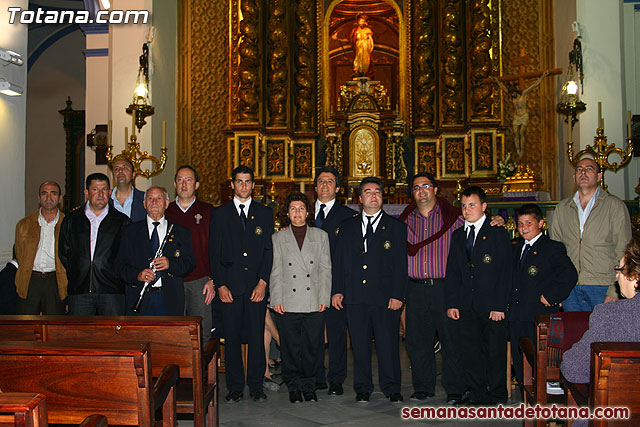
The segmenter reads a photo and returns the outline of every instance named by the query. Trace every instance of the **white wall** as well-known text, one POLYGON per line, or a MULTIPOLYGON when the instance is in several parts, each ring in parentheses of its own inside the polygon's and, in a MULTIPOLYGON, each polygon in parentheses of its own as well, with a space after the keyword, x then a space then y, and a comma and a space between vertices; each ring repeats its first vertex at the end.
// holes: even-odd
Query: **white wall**
POLYGON ((27 0, 0 0, 0 47, 20 53, 25 61, 25 65, 18 67, 14 65, 0 65, 0 77, 10 81, 24 88, 23 96, 10 97, 0 94, 0 194, 2 198, 0 205, 0 262, 4 262, 11 258, 11 249, 14 243, 15 223, 25 215, 25 148, 27 69, 26 63, 27 47, 27 26, 19 24, 9 24, 9 15, 7 8, 11 6, 20 7, 25 9, 29 6, 27 0))
MULTIPOLYGON (((625 102, 624 107, 625 114, 623 120, 625 127, 623 131, 623 137, 627 138, 626 125, 626 111, 628 110, 637 115, 640 114, 640 10, 635 10, 635 7, 640 7, 640 0, 633 3, 624 3, 622 8, 623 36, 624 86, 625 84, 624 99, 625 102)), ((629 165, 624 169, 625 179, 628 184, 626 188, 626 199, 632 199, 636 197, 635 188, 639 183, 638 178, 640 175, 640 157, 634 157, 629 165)))

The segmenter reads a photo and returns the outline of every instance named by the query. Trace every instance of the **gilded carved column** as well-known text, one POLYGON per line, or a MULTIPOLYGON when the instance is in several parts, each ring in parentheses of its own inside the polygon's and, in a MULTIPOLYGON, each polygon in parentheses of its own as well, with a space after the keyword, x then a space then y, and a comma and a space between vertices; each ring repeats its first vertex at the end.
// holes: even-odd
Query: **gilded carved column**
POLYGON ((334 155, 334 164, 333 166, 342 176, 343 172, 343 158, 342 137, 338 135, 335 139, 333 151, 334 155))
POLYGON ((327 137, 325 145, 325 157, 326 155, 325 165, 335 167, 335 154, 334 149, 336 137, 335 135, 331 135, 327 137))
POLYGON ((435 77, 434 61, 435 55, 434 24, 432 4, 432 0, 417 0, 415 4, 414 23, 414 38, 415 42, 413 55, 414 61, 414 72, 415 80, 414 91, 415 125, 418 129, 423 128, 434 128, 434 101, 436 84, 435 77))
POLYGON ((492 113, 492 87, 488 84, 481 85, 480 82, 486 79, 491 75, 492 67, 492 61, 490 56, 490 52, 492 45, 492 41, 490 36, 491 22, 490 15, 489 0, 472 0, 469 6, 470 10, 470 35, 469 40, 470 62, 470 70, 469 74, 471 90, 470 99, 471 116, 472 120, 490 118, 492 113))
POLYGON ((404 183, 407 181, 408 173, 404 159, 404 155, 405 149, 402 135, 396 134, 393 136, 393 140, 395 148, 395 177, 396 183, 404 183))
POLYGON ((268 67, 268 111, 269 115, 268 126, 279 127, 287 126, 287 89, 288 69, 287 65, 288 53, 288 38, 286 26, 286 4, 285 0, 271 0, 270 3, 269 19, 267 25, 269 44, 268 67))
POLYGON ((464 38, 462 14, 462 0, 445 0, 442 10, 442 32, 441 36, 442 50, 441 54, 442 80, 442 93, 441 108, 443 125, 454 125, 463 124, 463 115, 465 95, 463 81, 464 48, 462 44, 464 38))
POLYGON ((259 39, 259 14, 260 8, 257 0, 241 0, 240 7, 242 14, 242 20, 240 23, 240 36, 238 52, 240 58, 239 63, 238 118, 240 122, 258 122, 259 118, 259 95, 260 81, 259 72, 260 62, 259 39))
POLYGON ((295 122, 295 127, 296 131, 309 131, 313 130, 315 76, 315 17, 314 7, 316 2, 312 0, 296 0, 296 18, 295 45, 297 49, 295 57, 295 81, 296 85, 295 102, 296 109, 295 122))

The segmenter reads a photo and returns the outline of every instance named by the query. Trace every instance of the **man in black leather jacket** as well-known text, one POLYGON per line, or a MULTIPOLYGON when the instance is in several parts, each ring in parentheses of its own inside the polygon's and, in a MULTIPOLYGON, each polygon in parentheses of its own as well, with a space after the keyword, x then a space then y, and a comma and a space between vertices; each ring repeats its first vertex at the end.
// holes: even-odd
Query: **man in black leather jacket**
POLYGON ((76 208, 64 218, 61 227, 59 246, 59 257, 67 272, 68 282, 68 312, 72 315, 125 315, 125 288, 115 271, 114 263, 120 243, 122 228, 130 222, 127 216, 110 207, 108 203, 110 193, 109 178, 101 173, 94 173, 87 176, 85 194, 87 202, 83 207, 76 208))

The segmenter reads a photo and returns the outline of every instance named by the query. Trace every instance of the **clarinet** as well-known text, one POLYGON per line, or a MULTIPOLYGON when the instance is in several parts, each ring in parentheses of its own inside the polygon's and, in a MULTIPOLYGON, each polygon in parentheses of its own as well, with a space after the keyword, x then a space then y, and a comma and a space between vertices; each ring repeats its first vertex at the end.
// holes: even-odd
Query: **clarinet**
MULTIPOLYGON (((149 267, 155 274, 156 270, 154 266, 153 260, 162 256, 163 249, 167 241, 167 239, 173 228, 173 224, 170 224, 168 229, 161 244, 156 252, 155 256, 151 261, 149 267)), ((132 312, 139 313, 143 299, 145 295, 149 290, 149 281, 146 281, 139 295, 139 297, 136 303, 132 309, 132 312)))

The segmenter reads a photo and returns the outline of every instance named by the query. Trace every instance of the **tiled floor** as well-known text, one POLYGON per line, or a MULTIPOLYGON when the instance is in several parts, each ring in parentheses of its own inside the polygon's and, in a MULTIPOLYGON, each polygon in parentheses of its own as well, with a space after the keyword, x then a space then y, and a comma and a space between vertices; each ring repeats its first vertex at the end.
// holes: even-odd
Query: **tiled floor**
MULTIPOLYGON (((438 407, 445 406, 446 394, 438 380, 435 397, 421 403, 408 401, 412 391, 409 359, 402 343, 401 360, 403 372, 403 382, 402 393, 406 401, 398 405, 390 403, 376 387, 369 403, 356 403, 352 385, 352 360, 349 356, 349 373, 345 385, 345 394, 341 396, 328 396, 326 390, 318 391, 319 402, 315 403, 308 402, 291 404, 288 399, 288 392, 284 384, 278 392, 264 390, 268 398, 266 402, 253 402, 248 396, 248 389, 245 389, 244 398, 238 404, 228 404, 224 399, 227 392, 224 382, 224 375, 221 375, 220 404, 220 426, 280 426, 284 427, 329 426, 357 426, 370 427, 414 424, 434 426, 470 426, 469 421, 453 420, 420 420, 406 421, 401 418, 402 408, 408 406, 429 406, 438 407)), ((478 421, 471 423, 475 426, 522 426, 522 421, 494 421, 478 421)), ((377 363, 374 353, 373 360, 374 384, 377 380, 377 363)), ((193 425, 192 421, 180 420, 179 425, 183 427, 189 427, 193 425)), ((513 400, 508 406, 517 406, 521 402, 513 400)), ((517 394, 514 389, 514 400, 517 394)), ((437 357, 438 363, 440 358, 439 353, 437 357)))

